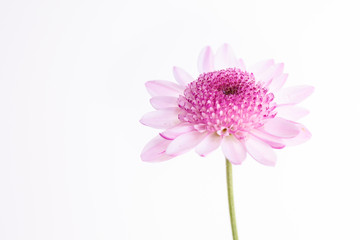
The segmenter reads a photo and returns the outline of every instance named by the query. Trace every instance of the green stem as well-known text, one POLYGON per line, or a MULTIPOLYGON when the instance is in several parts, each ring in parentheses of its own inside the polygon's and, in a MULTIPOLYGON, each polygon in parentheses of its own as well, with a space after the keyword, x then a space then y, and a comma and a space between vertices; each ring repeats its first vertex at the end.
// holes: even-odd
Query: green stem
POLYGON ((234 204, 233 185, 232 168, 232 164, 226 158, 226 169, 227 183, 228 201, 229 205, 229 209, 231 225, 232 230, 233 240, 238 240, 238 237, 236 223, 235 208, 234 204))

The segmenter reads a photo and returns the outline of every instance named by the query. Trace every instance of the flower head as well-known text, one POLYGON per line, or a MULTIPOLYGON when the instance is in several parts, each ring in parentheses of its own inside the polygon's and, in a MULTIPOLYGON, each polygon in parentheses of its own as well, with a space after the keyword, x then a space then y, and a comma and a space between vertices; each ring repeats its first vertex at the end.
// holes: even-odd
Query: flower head
POLYGON ((148 113, 140 120, 142 124, 163 130, 146 145, 141 155, 142 161, 155 162, 167 160, 193 149, 201 156, 205 156, 221 146, 224 155, 232 164, 241 164, 246 157, 247 153, 260 163, 271 166, 275 165, 276 157, 273 149, 280 149, 288 145, 298 144, 308 140, 312 135, 302 124, 294 122, 307 114, 306 110, 295 105, 310 95, 313 91, 312 86, 302 86, 282 88, 288 76, 283 73, 284 64, 275 64, 273 60, 267 60, 259 63, 247 69, 242 60, 235 57, 229 45, 223 44, 214 55, 210 47, 206 47, 200 54, 198 64, 200 75, 195 79, 181 68, 174 67, 173 74, 178 84, 167 81, 150 81, 145 84, 152 98, 149 100, 156 111, 148 113))

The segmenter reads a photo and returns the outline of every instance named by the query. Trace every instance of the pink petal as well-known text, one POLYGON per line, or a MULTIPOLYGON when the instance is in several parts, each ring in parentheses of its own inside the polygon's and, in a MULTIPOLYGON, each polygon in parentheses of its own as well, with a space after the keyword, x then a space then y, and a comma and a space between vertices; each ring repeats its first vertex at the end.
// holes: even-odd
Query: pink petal
POLYGON ((148 91, 151 96, 172 96, 177 97, 183 92, 184 88, 175 83, 169 81, 159 80, 152 80, 154 81, 149 81, 145 83, 145 85, 148 91))
POLYGON ((171 141, 163 139, 162 137, 158 136, 157 136, 151 140, 144 148, 141 154, 141 159, 146 162, 158 162, 167 160, 173 158, 173 157, 168 155, 165 153, 166 149, 170 143, 171 141))
POLYGON ((297 106, 291 105, 281 105, 283 106, 279 106, 276 108, 277 114, 276 116, 287 119, 292 121, 296 121, 305 116, 310 112, 308 110, 297 106))
POLYGON ((297 126, 292 122, 285 119, 278 117, 274 117, 276 118, 270 119, 264 124, 262 128, 266 133, 282 138, 292 138, 298 135, 299 134, 299 130, 297 126))
POLYGON ((284 65, 283 63, 279 63, 272 66, 266 70, 262 73, 261 74, 255 75, 255 78, 258 80, 256 81, 264 82, 266 87, 272 83, 273 79, 279 76, 283 73, 284 65))
POLYGON ((226 158, 233 164, 240 164, 245 160, 246 156, 246 150, 242 142, 241 142, 232 135, 228 135, 230 136, 224 137, 224 138, 221 145, 222 146, 222 150, 226 158))
POLYGON ((174 140, 176 138, 181 135, 195 130, 193 126, 188 124, 181 123, 177 125, 164 131, 165 132, 160 133, 160 137, 161 136, 166 139, 170 140, 174 140))
POLYGON ((220 146, 222 138, 217 134, 215 133, 211 133, 213 134, 209 134, 199 145, 198 144, 195 150, 199 155, 203 157, 215 150, 220 146))
POLYGON ((281 74, 281 75, 274 78, 271 82, 268 87, 269 91, 274 93, 275 92, 279 91, 285 83, 287 79, 288 75, 289 74, 281 74))
POLYGON ((296 104, 302 101, 312 94, 314 90, 314 87, 305 85, 300 86, 290 87, 283 89, 281 89, 276 96, 276 100, 277 104, 296 104))
POLYGON ((170 143, 166 151, 167 154, 170 155, 174 156, 182 154, 188 151, 193 148, 197 145, 206 137, 206 133, 200 133, 196 131, 186 133, 177 137, 177 138, 170 143))
POLYGON ((168 109, 163 109, 147 113, 141 118, 140 122, 145 125, 148 126, 155 128, 164 129, 170 128, 177 125, 180 122, 178 118, 179 110, 181 109, 177 108, 166 108, 168 109))
POLYGON ((156 97, 152 97, 150 100, 151 105, 156 109, 161 109, 173 107, 178 107, 178 98, 170 96, 154 96, 156 97))
POLYGON ((195 80, 194 79, 194 78, 184 70, 178 67, 173 67, 173 73, 174 77, 176 80, 180 85, 185 86, 189 83, 195 80))
POLYGON ((205 47, 201 52, 198 59, 198 69, 200 73, 209 72, 213 71, 214 69, 214 55, 210 47, 205 47))
POLYGON ((253 129, 250 134, 251 134, 262 141, 266 143, 271 147, 277 149, 281 149, 285 147, 285 144, 283 143, 281 138, 270 135, 265 132, 261 131, 257 129, 253 129))
POLYGON ((255 160, 262 164, 269 166, 275 166, 276 160, 276 155, 274 151, 269 145, 254 137, 250 135, 249 135, 245 143, 247 151, 255 160))
POLYGON ((239 60, 239 67, 242 71, 246 71, 246 67, 244 62, 243 59, 239 59, 238 62, 239 60))
POLYGON ((232 67, 240 68, 241 64, 240 62, 236 57, 231 47, 227 44, 223 44, 218 50, 216 53, 215 60, 215 69, 218 70, 224 69, 232 67))
POLYGON ((257 63, 249 68, 249 72, 254 74, 255 76, 260 74, 267 70, 268 69, 273 65, 274 65, 274 60, 272 59, 268 59, 270 60, 265 60, 257 63))
POLYGON ((298 123, 295 123, 295 124, 298 128, 300 132, 296 137, 288 139, 283 139, 283 141, 286 145, 291 146, 292 146, 296 145, 301 144, 309 140, 311 137, 312 136, 308 129, 303 125, 298 123))

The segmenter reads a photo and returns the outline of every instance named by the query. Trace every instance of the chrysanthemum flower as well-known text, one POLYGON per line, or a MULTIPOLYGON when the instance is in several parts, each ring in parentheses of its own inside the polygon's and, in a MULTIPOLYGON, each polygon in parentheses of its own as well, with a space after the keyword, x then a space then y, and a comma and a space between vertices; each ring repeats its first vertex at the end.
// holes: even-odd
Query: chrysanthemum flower
POLYGON ((274 166, 276 162, 276 155, 273 149, 280 149, 286 146, 298 144, 308 140, 311 136, 310 132, 301 124, 295 121, 306 115, 308 111, 296 105, 310 95, 314 91, 312 86, 299 86, 282 88, 288 76, 283 73, 284 64, 268 60, 259 63, 249 68, 245 67, 243 60, 236 58, 229 45, 223 44, 214 55, 210 47, 203 48, 198 60, 198 68, 200 75, 195 78, 179 67, 173 67, 173 74, 177 83, 160 80, 146 82, 146 87, 151 96, 150 103, 156 110, 144 115, 140 121, 145 125, 162 130, 159 134, 146 145, 141 155, 142 160, 148 162, 157 162, 167 160, 193 149, 201 156, 205 156, 220 147, 228 160, 233 164, 241 164, 248 154, 257 161, 265 165, 274 166))

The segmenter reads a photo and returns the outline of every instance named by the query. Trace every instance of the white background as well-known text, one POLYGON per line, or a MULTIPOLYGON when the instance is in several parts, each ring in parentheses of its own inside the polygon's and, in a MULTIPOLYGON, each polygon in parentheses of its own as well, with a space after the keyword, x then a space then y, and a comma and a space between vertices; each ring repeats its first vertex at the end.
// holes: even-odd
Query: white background
POLYGON ((193 151, 164 163, 151 164, 142 162, 139 156, 143 147, 158 131, 139 124, 139 120, 144 113, 152 110, 144 84, 148 80, 159 79, 172 80, 172 66, 178 65, 197 78, 197 55, 206 44, 216 48, 225 42, 231 44, 237 55, 243 58, 248 65, 257 61, 269 58, 285 63, 285 71, 289 73, 287 85, 307 84, 315 86, 315 93, 301 104, 312 112, 301 121, 312 131, 313 138, 304 145, 278 150, 278 163, 275 168, 265 167, 248 158, 243 165, 234 167, 234 190, 240 240, 275 240, 360 239, 359 223, 360 219, 359 194, 360 174, 359 139, 360 130, 359 71, 360 40, 359 33, 359 10, 354 1, 259 1, 192 1, 188 0, 176 1, 26 1, 0 0, 0 240, 105 239, 138 240, 231 239, 226 192, 225 163, 220 150, 204 158, 199 157, 193 151))

